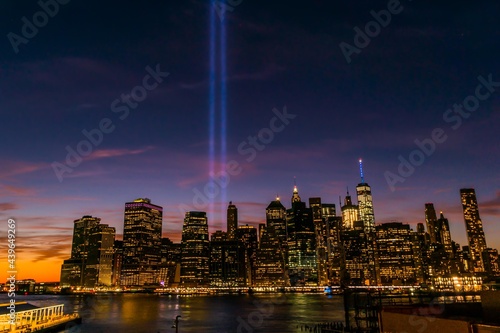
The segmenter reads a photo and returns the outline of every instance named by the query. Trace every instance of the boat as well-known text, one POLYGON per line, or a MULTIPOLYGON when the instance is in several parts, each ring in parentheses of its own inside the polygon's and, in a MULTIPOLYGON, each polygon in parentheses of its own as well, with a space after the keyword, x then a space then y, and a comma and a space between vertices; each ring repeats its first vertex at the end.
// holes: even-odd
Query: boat
POLYGON ((58 332, 67 328, 80 324, 82 320, 78 314, 64 314, 64 304, 42 307, 36 306, 27 302, 14 302, 10 303, 0 304, 0 333, 29 333, 34 332, 41 333, 58 332))

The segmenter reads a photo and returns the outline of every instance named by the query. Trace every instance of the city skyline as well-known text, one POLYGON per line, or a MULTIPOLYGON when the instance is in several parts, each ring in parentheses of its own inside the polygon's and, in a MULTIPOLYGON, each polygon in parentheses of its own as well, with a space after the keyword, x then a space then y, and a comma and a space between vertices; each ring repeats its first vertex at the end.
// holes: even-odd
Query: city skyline
POLYGON ((295 287, 368 285, 372 286, 429 285, 440 288, 460 278, 477 280, 466 288, 475 288, 483 282, 495 281, 500 275, 497 249, 487 247, 475 192, 473 188, 460 189, 464 220, 466 225, 468 244, 461 246, 452 239, 448 220, 441 211, 438 220, 433 203, 425 203, 425 225, 419 222, 415 231, 403 221, 375 224, 371 198, 367 200, 370 190, 361 173, 362 183, 358 185, 358 197, 362 205, 357 209, 347 197, 341 209, 347 219, 337 216, 335 204, 322 202, 320 197, 309 198, 309 206, 301 199, 297 186, 293 188, 290 210, 285 208, 278 197, 266 207, 266 222, 257 227, 237 224, 237 208, 231 201, 227 207, 227 230, 217 230, 210 235, 206 212, 190 211, 185 213, 181 243, 174 243, 168 238, 163 238, 160 232, 163 207, 153 204, 150 199, 140 198, 125 204, 124 241, 115 241, 115 229, 101 223, 99 218, 86 216, 74 221, 71 257, 62 264, 60 287, 65 290, 80 288, 159 288, 194 288, 295 287), (346 211, 354 208, 361 212, 354 222, 346 211))
MULTIPOLYGON (((287 200, 291 202, 287 205, 286 198, 279 196, 273 200, 262 206, 270 208, 273 202, 280 202, 288 211, 291 211, 292 203, 294 201, 299 201, 305 204, 309 201, 312 208, 312 201, 318 197, 310 197, 306 199, 301 199, 297 185, 294 185, 291 194, 287 200)), ((427 205, 433 205, 433 203, 426 203, 422 204, 421 215, 421 219, 415 222, 414 224, 405 220, 386 220, 377 216, 376 226, 379 225, 395 222, 409 224, 413 231, 417 231, 417 224, 421 223, 425 225, 428 233, 428 225, 426 219, 427 205)), ((455 231, 452 227, 444 231, 448 230, 448 238, 451 231, 451 238, 462 246, 468 246, 466 227, 464 224, 464 207, 459 204, 464 235, 457 234, 457 227, 455 222, 455 231), (464 241, 459 241, 462 237, 464 241)), ((227 221, 214 225, 210 225, 210 221, 207 217, 208 229, 209 238, 218 231, 227 232, 227 221)), ((182 223, 180 233, 164 233, 165 227, 163 221, 161 237, 170 239, 170 241, 180 244, 182 239, 182 223)), ((262 214, 263 218, 259 221, 239 221, 237 225, 239 227, 247 225, 254 227, 258 230, 259 229, 259 225, 266 222, 266 210, 264 207, 262 214)), ((97 220, 97 224, 102 222, 101 226, 108 227, 108 224, 104 224, 98 212, 94 212, 90 214, 81 215, 84 217, 78 218, 73 222, 83 221, 89 218, 92 220, 97 220)), ((340 208, 345 205, 345 197, 341 197, 342 201, 342 206, 338 203, 328 202, 323 200, 322 204, 326 207, 329 204, 335 204, 333 211, 337 211, 336 216, 342 216, 342 212, 340 208)), ((151 199, 147 198, 139 198, 127 203, 126 207, 132 204, 139 204, 143 203, 150 206, 151 199)), ((72 258, 73 258, 74 244, 72 244, 72 237, 74 237, 74 226, 71 226, 72 236, 69 236, 68 248, 72 258)), ((115 235, 115 231, 123 230, 124 226, 123 217, 119 225, 114 225, 110 226, 113 230, 113 235, 115 235)), ((497 239, 489 237, 490 248, 496 248, 497 239)), ((58 272, 50 274, 55 277, 54 279, 42 280, 48 282, 58 280, 59 273, 58 272)), ((123 241, 123 232, 121 233, 116 232, 116 240, 123 241)), ((238 210, 240 206, 230 201, 227 207, 233 207, 238 210)), ((36 276, 29 275, 29 272, 27 276, 21 275, 21 279, 32 278, 36 278, 36 276)), ((60 262, 54 262, 54 270, 56 270, 63 260, 60 262)), ((160 216, 163 209, 163 207, 153 204, 152 206, 157 207, 160 211, 160 216)), ((63 259, 66 259, 70 256, 62 254, 63 259)), ((197 211, 191 211, 196 213, 197 212, 205 214, 207 212, 197 211)), ((460 195, 464 190, 466 191, 470 189, 460 189, 460 195)), ((476 202, 480 210, 481 202, 476 202)), ((443 218, 443 212, 441 209, 440 212, 441 218, 443 218)), ((363 186, 367 186, 367 184, 362 182, 363 186)), ((226 218, 230 215, 228 210, 226 218)), ((358 215, 358 220, 361 220, 359 213, 358 215)), ((128 218, 124 215, 125 221, 128 218)), ((437 216, 435 221, 439 221, 437 216)), ((474 198, 476 197, 476 193, 474 193, 474 198)), ((450 214, 446 214, 447 218, 450 214)), ((353 204, 358 203, 353 201, 353 204)), ((445 220, 448 224, 448 219, 445 220)), ((477 210, 477 205, 475 209, 477 210)))
MULTIPOLYGON (((358 205, 357 185, 366 181, 370 188, 376 224, 395 221, 416 225, 425 222, 424 203, 430 203, 448 219, 452 239, 466 246, 467 239, 459 188, 475 188, 488 247, 500 248, 500 146, 498 140, 500 93, 498 51, 498 3, 458 1, 451 5, 403 1, 389 14, 387 1, 359 1, 355 3, 315 1, 304 7, 244 0, 222 15, 207 1, 168 2, 153 0, 146 5, 127 1, 56 1, 57 12, 38 3, 5 2, 0 21, 0 75, 0 222, 15 218, 18 279, 57 280, 62 261, 70 258, 73 221, 88 215, 96 216, 123 238, 123 204, 144 197, 163 207, 161 234, 179 243, 186 211, 206 211, 210 232, 226 229, 226 206, 231 200, 238 209, 238 223, 256 225, 266 221, 266 207, 278 194, 288 210, 295 180, 303 202, 320 197, 323 203, 333 203, 340 216, 339 200, 349 190, 354 205, 358 205), (213 171, 230 174, 228 185, 211 199, 202 197, 213 171), (363 38, 365 27, 380 26, 379 33, 370 32, 363 38), (364 181, 358 171, 358 158, 363 158, 364 181), (49 18, 45 25, 33 19, 45 17, 49 18), (37 23, 35 33, 25 26, 37 23)), ((0 270, 7 272, 7 247, 0 245, 0 270)))

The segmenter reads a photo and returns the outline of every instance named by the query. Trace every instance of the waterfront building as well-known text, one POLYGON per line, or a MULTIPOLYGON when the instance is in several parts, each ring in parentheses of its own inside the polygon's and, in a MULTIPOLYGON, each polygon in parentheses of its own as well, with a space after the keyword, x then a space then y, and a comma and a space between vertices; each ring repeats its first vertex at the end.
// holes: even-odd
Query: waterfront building
POLYGON ((115 228, 110 227, 106 224, 100 224, 101 219, 87 215, 74 221, 73 237, 72 242, 71 258, 64 261, 61 268, 61 278, 60 282, 62 287, 88 287, 92 288, 99 285, 111 286, 112 282, 113 249, 115 234, 115 228))
POLYGON ((372 271, 368 255, 368 241, 364 229, 363 221, 356 221, 350 229, 341 231, 341 245, 343 252, 343 261, 342 266, 345 271, 341 276, 342 278, 341 285, 355 285, 359 286, 370 285, 373 280, 372 271))
POLYGON ((378 260, 380 279, 381 285, 410 285, 416 283, 416 272, 414 258, 414 254, 413 233, 409 225, 398 222, 393 222, 381 224, 376 226, 376 248, 378 260))
POLYGON ((235 240, 236 238, 236 231, 238 227, 238 211, 236 206, 231 202, 230 202, 227 209, 227 239, 230 240, 235 240))
POLYGON ((209 265, 210 259, 210 249, 208 229, 208 220, 205 212, 190 211, 192 212, 186 212, 183 226, 182 237, 181 277, 181 285, 185 287, 201 287, 209 285, 210 277, 210 269, 209 265))
POLYGON ((287 265, 291 286, 317 285, 318 278, 317 273, 316 236, 311 209, 307 208, 305 202, 302 202, 298 192, 297 186, 294 186, 292 198, 292 208, 287 210, 287 242, 288 246, 287 250, 287 265))
POLYGON ((437 226, 437 218, 435 209, 433 203, 425 203, 425 221, 431 244, 432 243, 440 243, 440 240, 439 229, 437 226))
POLYGON ((326 226, 327 237, 326 241, 327 261, 328 281, 328 285, 333 286, 337 286, 341 285, 343 275, 345 271, 343 264, 343 255, 344 255, 341 238, 342 226, 342 218, 339 216, 333 216, 323 216, 326 226))
POLYGON ((106 224, 98 224, 90 230, 89 236, 89 243, 87 259, 84 268, 84 287, 105 286, 111 286, 113 283, 112 279, 113 265, 113 259, 115 235, 116 232, 114 227, 110 227, 106 224))
POLYGON ((375 220, 371 187, 365 182, 363 170, 362 159, 359 160, 361 182, 356 187, 360 219, 364 224, 365 232, 368 236, 371 233, 375 232, 375 220))
POLYGON ((498 251, 497 249, 488 248, 482 252, 483 260, 485 268, 485 272, 487 273, 490 278, 495 278, 500 277, 500 263, 498 251))
POLYGON ((482 252, 487 249, 485 236, 481 219, 479 213, 478 205, 475 190, 471 188, 464 188, 460 190, 463 212, 467 236, 469 247, 471 264, 470 271, 473 272, 484 272, 485 268, 482 256, 482 252))
POLYGON ((285 257, 280 244, 281 243, 276 233, 274 226, 265 226, 261 228, 262 232, 256 256, 256 264, 255 281, 254 286, 259 287, 285 287, 290 285, 285 264, 285 257))
POLYGON ((277 237, 281 240, 282 244, 286 244, 287 239, 286 218, 286 209, 281 202, 279 197, 276 197, 276 200, 270 202, 266 209, 266 225, 274 227, 277 237))
POLYGON ((161 239, 163 207, 151 203, 151 200, 146 198, 140 198, 125 204, 123 243, 123 260, 121 274, 121 286, 135 286, 156 285, 159 283, 157 273, 158 266, 161 261, 161 239))
POLYGON ((237 238, 239 245, 243 247, 244 251, 244 264, 245 286, 252 286, 255 281, 255 276, 256 258, 258 246, 257 230, 255 227, 247 225, 239 226, 237 230, 237 238))
POLYGON ((342 217, 343 223, 343 230, 350 230, 354 229, 354 224, 355 222, 360 220, 359 209, 358 205, 353 205, 352 200, 348 190, 347 188, 347 193, 345 198, 344 199, 344 204, 341 208, 342 217))
POLYGON ((222 231, 217 231, 212 234, 210 244, 210 285, 213 287, 236 287, 245 285, 245 268, 244 264, 245 252, 243 246, 239 246, 239 242, 235 239, 229 239, 229 234, 222 231))

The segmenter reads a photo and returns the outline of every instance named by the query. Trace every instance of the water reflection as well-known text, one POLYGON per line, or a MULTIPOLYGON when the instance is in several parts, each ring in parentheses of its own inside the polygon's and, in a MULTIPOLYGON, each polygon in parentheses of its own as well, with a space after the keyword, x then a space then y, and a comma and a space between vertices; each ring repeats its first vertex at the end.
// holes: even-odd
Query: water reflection
POLYGON ((329 296, 314 294, 277 294, 185 297, 136 294, 112 294, 92 296, 77 295, 65 296, 19 296, 16 301, 26 301, 41 306, 64 304, 66 313, 79 312, 85 320, 81 327, 81 332, 89 332, 93 333, 106 332, 140 333, 175 332, 175 329, 171 328, 173 319, 180 314, 179 332, 185 333, 262 332, 272 332, 289 333, 298 332, 297 326, 303 324, 313 324, 323 322, 343 321, 344 316, 341 296, 329 296))

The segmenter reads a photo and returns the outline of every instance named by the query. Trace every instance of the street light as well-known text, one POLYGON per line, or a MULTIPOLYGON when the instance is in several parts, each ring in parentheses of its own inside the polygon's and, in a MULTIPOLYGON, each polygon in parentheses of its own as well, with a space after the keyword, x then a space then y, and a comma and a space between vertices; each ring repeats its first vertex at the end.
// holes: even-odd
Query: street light
POLYGON ((182 316, 178 315, 177 315, 174 321, 174 325, 171 327, 176 329, 176 333, 178 333, 179 319, 182 316))

